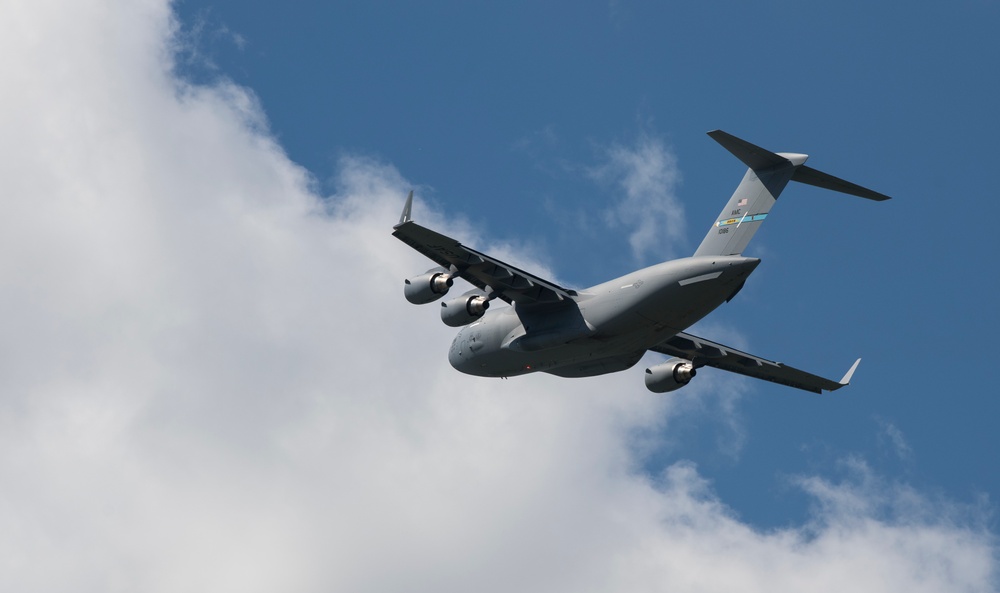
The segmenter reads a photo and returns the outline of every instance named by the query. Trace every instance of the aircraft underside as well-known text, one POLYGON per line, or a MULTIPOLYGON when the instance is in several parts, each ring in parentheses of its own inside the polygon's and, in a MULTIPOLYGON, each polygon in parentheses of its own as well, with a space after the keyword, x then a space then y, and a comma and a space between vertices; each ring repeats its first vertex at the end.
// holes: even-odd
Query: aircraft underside
MULTIPOLYGON (((625 370, 635 365, 647 350, 647 346, 657 342, 652 331, 643 336, 605 340, 597 338, 582 338, 575 342, 563 344, 535 352, 523 352, 504 347, 502 339, 484 337, 483 333, 474 326, 456 336, 449 353, 449 361, 455 369, 467 374, 486 377, 511 377, 536 372, 544 372, 563 377, 587 377, 625 370)), ((666 338, 673 334, 660 332, 656 334, 666 338)))

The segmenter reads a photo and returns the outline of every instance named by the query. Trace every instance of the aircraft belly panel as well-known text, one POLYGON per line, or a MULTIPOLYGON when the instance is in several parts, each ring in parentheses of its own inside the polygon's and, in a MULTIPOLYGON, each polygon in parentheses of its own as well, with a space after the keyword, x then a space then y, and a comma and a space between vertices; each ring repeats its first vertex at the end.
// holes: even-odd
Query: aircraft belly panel
POLYGON ((591 359, 583 362, 556 367, 543 372, 566 378, 575 378, 596 376, 626 370, 634 366, 641 358, 645 352, 645 349, 629 355, 591 359))

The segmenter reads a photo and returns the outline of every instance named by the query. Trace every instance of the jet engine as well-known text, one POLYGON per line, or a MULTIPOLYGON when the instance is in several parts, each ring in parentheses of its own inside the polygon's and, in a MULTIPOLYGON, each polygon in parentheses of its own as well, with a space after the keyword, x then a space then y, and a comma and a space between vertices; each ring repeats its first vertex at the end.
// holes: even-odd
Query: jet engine
POLYGON ((645 386, 654 393, 666 393, 681 388, 690 382, 691 378, 696 375, 696 370, 691 361, 679 358, 672 358, 664 363, 645 369, 645 386))
POLYGON ((422 275, 404 280, 404 297, 413 304, 427 304, 440 298, 448 292, 454 281, 448 271, 439 267, 430 270, 422 275))
POLYGON ((441 319, 447 325, 453 327, 460 327, 469 324, 483 316, 489 307, 489 299, 479 291, 475 291, 441 303, 441 319))

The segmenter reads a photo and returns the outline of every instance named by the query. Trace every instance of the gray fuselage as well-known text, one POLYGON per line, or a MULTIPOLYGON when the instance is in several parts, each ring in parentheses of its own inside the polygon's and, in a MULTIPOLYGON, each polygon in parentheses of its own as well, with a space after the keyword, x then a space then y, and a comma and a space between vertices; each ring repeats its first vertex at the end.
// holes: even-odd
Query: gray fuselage
POLYGON ((652 266, 578 292, 575 296, 554 304, 506 307, 489 310, 477 321, 461 329, 450 346, 449 361, 454 368, 466 374, 489 377, 507 377, 540 371, 566 377, 586 377, 624 370, 636 364, 647 349, 686 329, 733 296, 760 262, 757 258, 719 255, 683 258, 652 266))

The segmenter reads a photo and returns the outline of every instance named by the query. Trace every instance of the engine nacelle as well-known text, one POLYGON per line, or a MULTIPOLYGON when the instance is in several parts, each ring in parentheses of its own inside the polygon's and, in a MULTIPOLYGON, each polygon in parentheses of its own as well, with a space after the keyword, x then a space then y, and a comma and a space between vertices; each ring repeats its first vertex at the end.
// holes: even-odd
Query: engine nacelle
POLYGON ((441 319, 447 325, 453 327, 461 327, 481 318, 489 307, 489 299, 481 294, 467 294, 441 303, 441 319))
POLYGON ((422 275, 404 280, 404 297, 413 304, 425 304, 435 301, 446 294, 454 282, 449 272, 443 268, 435 268, 422 275))
POLYGON ((664 363, 645 369, 645 386, 654 393, 666 393, 681 388, 690 382, 691 378, 696 375, 696 370, 691 361, 679 358, 672 358, 664 363))

